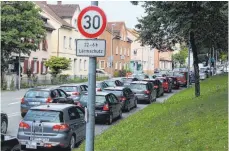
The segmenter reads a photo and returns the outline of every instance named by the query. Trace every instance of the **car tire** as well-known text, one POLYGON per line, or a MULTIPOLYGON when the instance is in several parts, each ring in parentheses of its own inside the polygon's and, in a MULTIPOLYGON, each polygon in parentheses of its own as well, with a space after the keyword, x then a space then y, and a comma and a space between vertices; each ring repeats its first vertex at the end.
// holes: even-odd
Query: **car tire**
POLYGON ((164 95, 164 91, 161 95, 162 97, 164 95))
POLYGON ((111 113, 109 116, 108 122, 107 120, 108 125, 111 125, 113 121, 113 117, 111 113))
POLYGON ((75 144, 76 144, 74 135, 72 135, 70 139, 69 144, 67 148, 67 151, 71 151, 75 148, 75 144))
POLYGON ((138 100, 136 98, 135 100, 135 104, 134 108, 137 108, 137 104, 138 100))
POLYGON ((152 102, 152 97, 151 95, 148 101, 148 104, 151 104, 152 102))
POLYGON ((153 101, 156 102, 157 97, 155 97, 153 101))
POLYGON ((129 112, 130 112, 130 103, 128 103, 127 106, 126 111, 129 112))
POLYGON ((3 118, 1 121, 1 133, 6 134, 8 126, 8 123, 6 118, 3 118))

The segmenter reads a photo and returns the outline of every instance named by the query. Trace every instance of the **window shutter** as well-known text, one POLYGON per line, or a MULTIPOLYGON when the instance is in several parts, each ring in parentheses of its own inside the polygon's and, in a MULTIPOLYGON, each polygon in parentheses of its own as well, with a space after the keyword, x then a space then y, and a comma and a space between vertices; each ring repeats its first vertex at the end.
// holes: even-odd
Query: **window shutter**
POLYGON ((34 70, 34 60, 32 60, 31 63, 31 71, 33 74, 34 70))
POLYGON ((41 74, 43 74, 43 61, 41 61, 41 74))
POLYGON ((24 60, 24 74, 27 74, 28 64, 28 60, 24 60))
POLYGON ((46 39, 45 40, 45 46, 46 52, 48 49, 48 43, 46 39))
POLYGON ((39 72, 39 61, 37 61, 37 75, 39 72))
POLYGON ((45 39, 43 39, 42 42, 42 50, 45 50, 45 39))

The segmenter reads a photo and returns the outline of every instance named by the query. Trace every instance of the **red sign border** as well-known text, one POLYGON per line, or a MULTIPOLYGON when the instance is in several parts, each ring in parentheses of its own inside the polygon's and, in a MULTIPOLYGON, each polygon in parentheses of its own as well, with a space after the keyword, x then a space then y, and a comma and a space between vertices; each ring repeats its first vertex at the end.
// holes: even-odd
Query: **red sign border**
POLYGON ((101 35, 104 31, 106 27, 107 21, 106 15, 105 14, 103 10, 96 6, 90 6, 85 8, 79 13, 77 24, 79 32, 84 36, 88 38, 95 38, 101 35), (84 30, 81 24, 82 18, 86 12, 90 11, 92 10, 98 12, 102 17, 103 24, 99 31, 93 34, 88 33, 85 31, 84 30))

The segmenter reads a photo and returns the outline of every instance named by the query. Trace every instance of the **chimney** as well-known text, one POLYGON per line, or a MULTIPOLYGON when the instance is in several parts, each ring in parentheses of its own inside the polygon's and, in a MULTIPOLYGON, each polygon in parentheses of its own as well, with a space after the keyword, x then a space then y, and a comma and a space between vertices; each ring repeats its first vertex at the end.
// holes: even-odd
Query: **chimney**
POLYGON ((62 4, 62 1, 57 1, 57 4, 60 5, 62 4))

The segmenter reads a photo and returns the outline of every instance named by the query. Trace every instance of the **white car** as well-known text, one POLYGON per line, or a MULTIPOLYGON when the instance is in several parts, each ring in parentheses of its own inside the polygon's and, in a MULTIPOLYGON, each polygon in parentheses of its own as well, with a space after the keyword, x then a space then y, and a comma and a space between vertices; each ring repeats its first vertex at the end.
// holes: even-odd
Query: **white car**
POLYGON ((96 69, 96 76, 103 77, 109 77, 110 75, 108 73, 101 69, 96 69))
POLYGON ((216 72, 217 75, 222 74, 224 71, 221 69, 217 69, 216 72))
POLYGON ((206 73, 201 72, 199 73, 200 79, 201 80, 205 80, 207 78, 206 73))
POLYGON ((224 67, 223 71, 227 73, 229 72, 229 66, 225 67, 224 67))

